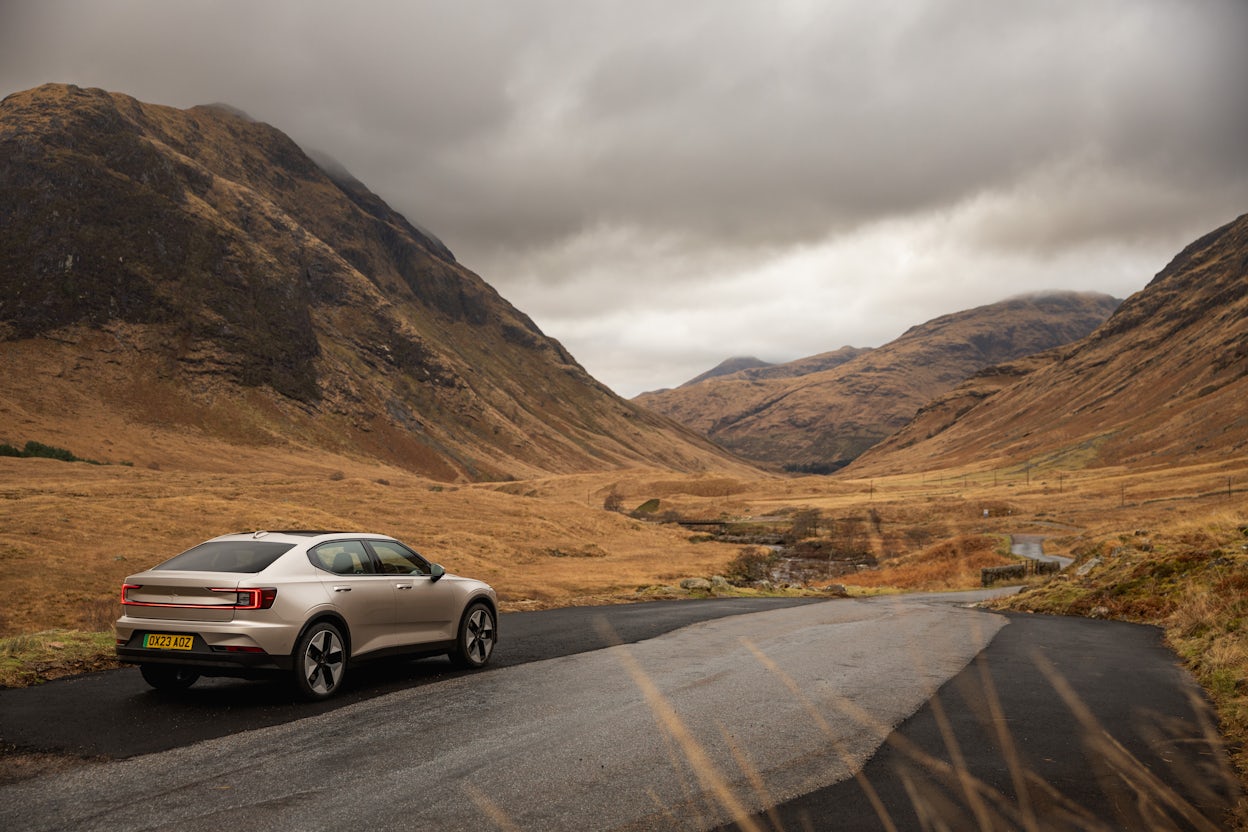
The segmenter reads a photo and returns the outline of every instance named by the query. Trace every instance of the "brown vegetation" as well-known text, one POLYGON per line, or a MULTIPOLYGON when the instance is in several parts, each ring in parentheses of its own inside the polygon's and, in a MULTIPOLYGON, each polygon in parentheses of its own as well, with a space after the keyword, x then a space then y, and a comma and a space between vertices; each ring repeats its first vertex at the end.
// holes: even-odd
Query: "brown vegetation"
POLYGON ((1083 338, 1105 320, 1119 302, 1105 295, 1058 293, 1016 298, 949 315, 915 326, 894 341, 872 350, 848 348, 783 364, 748 368, 727 374, 711 374, 700 382, 638 396, 634 401, 687 425, 746 458, 778 468, 811 473, 827 473, 844 466, 868 448, 906 424, 917 409, 981 369, 1083 338))
POLYGON ((1038 464, 1074 468, 1185 466, 1195 460, 1216 461, 1248 452, 1248 424, 1243 405, 1248 396, 1248 217, 1244 216, 1190 244, 1142 291, 1132 296, 1091 336, 1075 344, 972 380, 942 401, 932 404, 911 424, 859 458, 852 467, 858 476, 875 476, 918 469, 954 468, 971 464, 1038 464))

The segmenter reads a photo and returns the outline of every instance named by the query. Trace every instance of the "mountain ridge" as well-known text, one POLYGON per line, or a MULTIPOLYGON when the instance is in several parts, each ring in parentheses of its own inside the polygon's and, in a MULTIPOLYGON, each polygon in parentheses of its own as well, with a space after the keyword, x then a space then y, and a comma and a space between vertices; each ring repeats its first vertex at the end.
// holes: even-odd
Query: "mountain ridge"
POLYGON ((1117 465, 1163 464, 1168 460, 1190 460, 1248 451, 1248 419, 1243 414, 1243 401, 1248 400, 1248 217, 1247 213, 1185 246, 1143 289, 1125 300, 1103 325, 1079 341, 1031 358, 1028 364, 991 368, 925 407, 910 424, 857 459, 851 469, 863 475, 930 467, 1044 459, 1053 465, 1075 468, 1117 465))
POLYGON ((1106 295, 1094 293, 1054 292, 1024 295, 939 317, 912 327, 888 344, 868 350, 849 347, 762 369, 747 369, 674 390, 639 395, 633 400, 689 426, 744 457, 766 465, 813 473, 828 473, 843 467, 872 445, 904 426, 920 408, 983 368, 1081 338, 1101 323, 1120 302, 1106 295))
POLYGON ((57 412, 56 397, 127 415, 120 430, 141 433, 142 426, 176 420, 227 441, 296 442, 395 460, 438 479, 497 479, 651 463, 688 472, 743 464, 687 430, 619 398, 585 371, 568 352, 478 276, 462 267, 443 243, 415 227, 343 170, 332 176, 279 130, 219 104, 179 110, 96 89, 47 85, 8 96, 0 105, 0 216, 0 356, 9 366, 0 429, 11 439, 41 439, 30 431, 93 432, 82 417, 72 426, 57 412), (207 414, 232 408, 235 415, 220 420, 207 414))

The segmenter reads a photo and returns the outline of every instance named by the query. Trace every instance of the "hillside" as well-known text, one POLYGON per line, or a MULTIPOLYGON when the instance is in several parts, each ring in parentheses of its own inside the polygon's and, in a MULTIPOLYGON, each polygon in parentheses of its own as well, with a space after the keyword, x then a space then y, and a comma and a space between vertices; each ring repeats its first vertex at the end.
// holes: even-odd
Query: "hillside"
POLYGON ((1036 358, 1029 367, 996 368, 929 406, 910 425, 863 456, 853 467, 861 475, 992 462, 1038 462, 1069 469, 1115 465, 1151 466, 1227 458, 1248 449, 1248 267, 1248 218, 1247 214, 1188 245, 1142 290, 1126 300, 1102 326, 1083 340, 1036 358))
POLYGON ((317 164, 283 133, 222 104, 178 110, 95 89, 49 85, 7 97, 0 105, 0 410, 0 442, 49 441, 88 457, 163 465, 152 447, 190 437, 212 446, 305 447, 382 460, 439 480, 494 479, 649 464, 690 472, 740 465, 689 431, 615 396, 481 278, 459 265, 447 247, 406 220, 338 166, 317 164))
POLYGON ((1054 293, 1016 298, 941 317, 912 328, 896 340, 873 350, 846 348, 785 364, 748 369, 670 390, 643 394, 633 400, 679 421, 748 459, 798 471, 827 472, 844 466, 867 449, 905 425, 921 406, 949 391, 980 369, 1049 349, 1085 336, 1104 321, 1119 302, 1102 294, 1054 293))

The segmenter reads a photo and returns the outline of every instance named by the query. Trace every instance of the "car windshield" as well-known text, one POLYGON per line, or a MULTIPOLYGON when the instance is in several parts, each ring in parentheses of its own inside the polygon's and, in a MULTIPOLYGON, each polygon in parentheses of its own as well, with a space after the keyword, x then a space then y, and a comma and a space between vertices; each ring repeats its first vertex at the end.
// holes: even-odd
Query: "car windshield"
POLYGON ((173 570, 248 573, 256 573, 266 568, 285 552, 293 548, 294 544, 281 542, 245 540, 241 541, 211 541, 200 544, 154 567, 158 570, 173 570))

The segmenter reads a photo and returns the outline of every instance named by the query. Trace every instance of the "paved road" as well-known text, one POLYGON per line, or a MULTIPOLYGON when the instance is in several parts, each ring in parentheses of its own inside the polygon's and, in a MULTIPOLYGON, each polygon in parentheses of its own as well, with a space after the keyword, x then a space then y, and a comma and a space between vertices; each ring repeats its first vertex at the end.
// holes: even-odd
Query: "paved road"
POLYGON ((894 731, 857 777, 784 803, 754 818, 761 828, 801 829, 994 830, 1068 830, 1072 832, 1224 829, 1221 821, 1240 795, 1237 781, 1201 693, 1152 627, 1077 618, 1008 614, 1009 623, 971 665, 942 688, 935 697, 894 731))
MULTIPOLYGON (((297 699, 289 685, 272 682, 250 682, 228 679, 202 679, 186 693, 164 694, 153 691, 133 668, 89 674, 33 688, 0 690, 0 742, 23 749, 92 757, 122 758, 181 747, 195 742, 284 723, 332 711, 382 695, 444 681, 460 674, 444 659, 376 663, 352 671, 346 691, 328 702, 310 704, 297 699)), ((500 621, 500 642, 486 673, 506 667, 597 650, 619 641, 626 644, 652 638, 690 624, 730 616, 819 602, 810 598, 760 598, 756 599, 709 599, 692 603, 677 601, 606 607, 587 607, 504 614, 500 621), (609 637, 594 623, 604 615, 611 625, 609 637)))
POLYGON ((1011 553, 1016 556, 1025 557, 1039 561, 1059 563, 1061 569, 1065 569, 1073 562, 1072 558, 1054 555, 1046 555, 1043 550, 1044 535, 1016 534, 1011 536, 1011 553))
MULTIPOLYGON (((956 814, 957 803, 940 792, 940 765, 910 752, 904 777, 888 756, 917 725, 912 743, 939 761, 951 757, 922 718, 943 708, 964 731, 967 713, 979 713, 973 694, 963 701, 946 698, 968 674, 980 679, 975 655, 985 656, 1004 705, 986 724, 1006 724, 1040 779, 1064 775, 1089 735, 1028 667, 1042 667, 1030 649, 1039 646, 1063 674, 1114 655, 1089 679, 1069 673, 1079 697, 1098 714, 1128 713, 1158 690, 1157 710, 1178 719, 1187 742, 1144 741, 1143 749, 1161 761, 1153 773, 1170 783, 1186 769, 1197 783, 1215 784, 1219 750, 1190 742, 1199 712, 1181 693, 1193 689, 1150 629, 1090 621, 1005 616, 957 608, 945 597, 828 602, 714 619, 633 643, 508 665, 484 673, 381 680, 393 692, 363 695, 329 711, 125 760, 96 764, 0 788, 0 829, 214 829, 241 817, 249 829, 478 829, 704 829, 736 817, 749 829, 748 814, 778 804, 784 828, 887 829, 851 776, 866 771, 898 828, 919 828, 905 810, 917 804, 956 814), (1054 620, 1066 629, 1044 633, 1033 625, 1054 620), (1124 680, 1134 680, 1134 698, 1120 699, 1124 680), (1064 641, 1073 645, 1073 666, 1066 666, 1064 641)), ((532 614, 537 629, 582 641, 630 639, 676 611, 648 606, 532 614)), ((222 684, 176 706, 229 723, 240 701, 274 686, 222 684)), ((1133 718, 1103 725, 1131 749, 1141 723, 1133 718)), ((1219 796, 1177 782, 1172 786, 1212 814, 1219 796)), ((983 777, 993 789, 1012 784, 999 760, 983 777)), ((503 620, 520 656, 534 649, 508 617, 503 620)), ((1124 790, 1095 765, 1091 779, 1113 796, 1124 790)), ((991 748, 981 730, 965 742, 968 749, 991 748)), ((114 717, 107 705, 91 709, 97 726, 114 717)), ((270 702, 248 712, 290 708, 290 703, 270 702)), ((163 704, 164 697, 139 693, 142 702, 163 704)), ((6 720, 11 696, 0 697, 6 720)))

